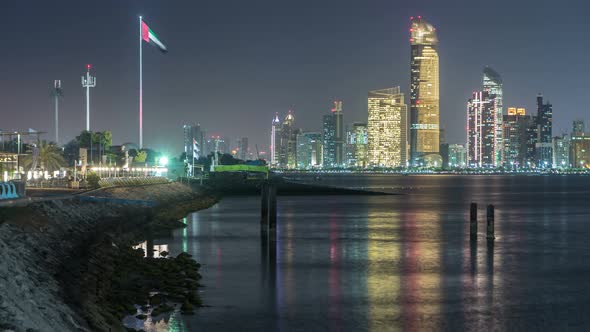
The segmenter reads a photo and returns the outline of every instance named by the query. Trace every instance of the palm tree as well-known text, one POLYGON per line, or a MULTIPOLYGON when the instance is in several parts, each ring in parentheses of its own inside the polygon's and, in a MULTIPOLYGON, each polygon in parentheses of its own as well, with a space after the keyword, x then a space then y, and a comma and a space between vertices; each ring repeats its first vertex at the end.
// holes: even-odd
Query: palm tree
POLYGON ((36 153, 34 150, 32 154, 23 157, 23 164, 25 168, 29 168, 34 167, 33 162, 34 160, 33 155, 38 154, 37 158, 37 162, 41 170, 51 172, 59 169, 66 164, 65 160, 63 156, 63 150, 53 143, 48 143, 45 141, 43 141, 38 144, 36 153))

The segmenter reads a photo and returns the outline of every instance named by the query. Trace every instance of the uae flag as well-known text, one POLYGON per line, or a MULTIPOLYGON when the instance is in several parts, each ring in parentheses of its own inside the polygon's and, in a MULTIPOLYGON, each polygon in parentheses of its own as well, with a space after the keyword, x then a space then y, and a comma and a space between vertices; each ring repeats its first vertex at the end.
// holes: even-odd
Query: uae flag
POLYGON ((163 53, 167 53, 167 49, 165 45, 160 41, 158 37, 149 27, 142 19, 142 39, 148 43, 149 43, 158 47, 163 53))

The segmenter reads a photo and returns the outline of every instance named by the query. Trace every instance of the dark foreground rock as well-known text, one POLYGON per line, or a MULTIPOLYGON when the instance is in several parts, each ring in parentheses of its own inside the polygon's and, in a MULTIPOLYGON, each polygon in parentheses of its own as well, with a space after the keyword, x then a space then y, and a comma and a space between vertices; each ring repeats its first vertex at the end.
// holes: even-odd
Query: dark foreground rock
POLYGON ((156 208, 147 208, 102 202, 83 202, 76 198, 37 202, 24 207, 0 208, 0 330, 31 331, 124 331, 119 319, 123 313, 134 311, 133 303, 148 305, 148 287, 162 291, 163 302, 167 304, 169 295, 178 297, 178 303, 193 302, 196 307, 200 304, 197 297, 186 290, 198 286, 198 265, 186 257, 167 259, 143 259, 143 253, 129 247, 139 237, 151 233, 165 232, 184 224, 176 221, 187 213, 211 206, 218 200, 214 195, 197 191, 177 183, 136 188, 112 188, 92 194, 130 199, 156 201, 160 203, 156 208), (158 280, 158 276, 169 277, 180 283, 180 276, 187 276, 177 289, 159 288, 151 280, 158 280))

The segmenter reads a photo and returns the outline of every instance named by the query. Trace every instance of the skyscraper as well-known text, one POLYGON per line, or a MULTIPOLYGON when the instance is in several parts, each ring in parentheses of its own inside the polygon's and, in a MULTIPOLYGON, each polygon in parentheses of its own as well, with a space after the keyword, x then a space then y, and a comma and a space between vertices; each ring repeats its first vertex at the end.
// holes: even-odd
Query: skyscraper
POLYGON ((460 144, 450 144, 448 148, 448 167, 453 168, 459 167, 461 168, 466 167, 467 163, 467 152, 465 146, 460 144))
POLYGON ((289 111, 283 122, 281 126, 280 134, 279 153, 279 158, 278 166, 284 168, 296 168, 297 164, 297 155, 296 151, 297 145, 297 131, 294 126, 295 119, 291 111, 289 111))
POLYGON ((324 146, 323 155, 323 167, 326 168, 337 167, 336 160, 336 117, 332 114, 327 114, 323 116, 323 142, 324 146))
POLYGON ((432 167, 435 162, 440 166, 442 161, 439 155, 439 60, 437 48, 438 42, 436 30, 433 26, 419 16, 417 18, 411 17, 410 37, 411 51, 410 86, 410 134, 411 164, 416 166, 422 163, 432 167))
POLYGON ((300 131, 297 135, 297 168, 301 169, 318 168, 322 166, 322 134, 318 132, 304 132, 300 131))
POLYGON ((526 153, 525 160, 527 168, 534 167, 536 164, 536 152, 537 148, 536 148, 538 140, 538 135, 537 116, 532 116, 531 121, 526 129, 526 153))
MULTIPOLYGON (((496 71, 491 68, 486 66, 483 71, 483 91, 487 92, 492 100, 493 98, 494 128, 495 131, 494 136, 494 145, 499 147, 502 146, 503 132, 502 122, 503 118, 503 101, 502 78, 496 71)), ((502 165, 503 156, 503 149, 499 148, 495 149, 494 164, 497 165, 502 165)))
POLYGON ((570 142, 571 142, 570 138, 566 133, 560 136, 553 137, 553 143, 552 141, 553 146, 552 151, 553 149, 553 159, 552 163, 554 168, 569 168, 570 162, 569 158, 570 150, 570 142))
MULTIPOLYGON (((407 142, 407 106, 404 102, 404 96, 398 87, 388 89, 376 90, 369 92, 368 99, 368 121, 367 125, 368 147, 368 164, 373 166, 386 167, 395 167, 406 166, 408 153, 407 142)), ((437 140, 438 145, 438 135, 437 140)))
POLYGON ((335 161, 336 165, 341 166, 343 165, 344 157, 344 129, 342 107, 342 101, 334 101, 334 107, 332 110, 333 115, 335 118, 335 161))
POLYGON ((281 127, 279 117, 277 112, 274 119, 272 121, 271 135, 270 158, 270 165, 274 167, 278 164, 278 160, 280 144, 281 134, 281 127))
POLYGON ((570 156, 569 160, 570 164, 570 167, 579 168, 590 168, 590 133, 586 133, 584 124, 583 120, 577 120, 573 122, 573 131, 571 136, 570 145, 570 156))
POLYGON ((323 148, 322 133, 318 132, 308 132, 304 134, 309 138, 312 147, 311 156, 311 166, 315 168, 322 167, 323 163, 323 148))
POLYGON ((499 166, 496 161, 497 150, 502 147, 496 144, 496 117, 494 104, 494 100, 487 91, 477 91, 473 93, 472 98, 468 100, 467 109, 467 143, 468 167, 495 167, 499 166))
POLYGON ((299 132, 297 135, 297 169, 306 169, 311 167, 312 161, 312 139, 303 132, 299 132))
POLYGON ((334 101, 334 106, 329 114, 324 115, 323 120, 324 144, 324 167, 338 167, 343 166, 344 156, 344 133, 342 109, 342 101, 334 101))
POLYGON ((570 164, 575 168, 590 168, 590 134, 588 133, 574 136, 571 139, 571 145, 570 164))
POLYGON ((553 158, 552 155, 552 105, 549 103, 543 103, 543 97, 540 93, 537 98, 537 105, 538 109, 537 118, 537 140, 535 148, 536 152, 536 161, 537 167, 546 168, 552 167, 553 158))
POLYGON ((533 120, 530 115, 526 115, 526 110, 523 108, 508 107, 508 114, 503 116, 503 164, 508 167, 515 168, 523 167, 526 163, 527 147, 527 129, 533 124, 533 120))
POLYGON ((367 165, 367 148, 368 142, 367 127, 367 123, 355 123, 347 130, 346 147, 346 165, 350 167, 354 167, 365 168, 367 165))

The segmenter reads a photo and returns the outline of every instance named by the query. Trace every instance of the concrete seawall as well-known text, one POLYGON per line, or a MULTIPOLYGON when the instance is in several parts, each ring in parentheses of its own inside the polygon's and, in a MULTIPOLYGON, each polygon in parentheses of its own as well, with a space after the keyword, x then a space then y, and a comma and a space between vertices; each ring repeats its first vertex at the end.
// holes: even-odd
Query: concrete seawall
POLYGON ((114 199, 90 201, 72 198, 32 202, 25 207, 0 208, 0 330, 31 331, 64 331, 97 330, 96 326, 90 325, 68 293, 72 291, 64 283, 64 266, 80 255, 85 246, 91 246, 91 239, 109 232, 109 239, 114 239, 137 228, 147 227, 155 221, 164 223, 181 217, 192 210, 208 207, 216 202, 216 198, 209 194, 178 183, 145 186, 109 188, 86 194, 90 196, 114 199), (125 204, 125 200, 157 202, 157 208, 125 204))

